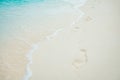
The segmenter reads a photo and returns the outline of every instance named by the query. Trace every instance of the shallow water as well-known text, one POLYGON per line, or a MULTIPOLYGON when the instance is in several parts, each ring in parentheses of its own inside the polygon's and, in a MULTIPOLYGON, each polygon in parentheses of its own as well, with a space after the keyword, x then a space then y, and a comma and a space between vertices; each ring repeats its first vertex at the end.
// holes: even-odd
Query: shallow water
POLYGON ((28 80, 31 78, 32 74, 29 67, 31 65, 32 61, 32 54, 34 53, 35 49, 35 44, 38 48, 41 45, 39 44, 45 40, 48 40, 53 37, 54 37, 60 32, 63 30, 71 29, 78 20, 82 17, 84 13, 80 10, 78 8, 84 4, 86 0, 41 0, 20 0, 22 1, 16 0, 0 0, 0 34, 1 38, 0 45, 1 43, 0 50, 1 54, 1 59, 3 59, 3 62, 1 62, 1 68, 0 75, 2 75, 2 77, 0 77, 1 80, 28 80), (8 67, 8 65, 11 66, 9 70, 9 68, 2 69, 2 68, 7 67, 8 67), (13 68, 14 65, 20 66, 19 68, 15 67, 13 68), (7 65, 5 64, 4 65, 4 61, 6 63, 7 61, 7 65), (8 50, 4 50, 5 47, 8 50), (4 47, 4 48, 1 47, 5 46, 4 47), (9 59, 10 62, 8 62, 9 59), (6 73, 3 72, 7 71, 6 72, 6 73), (19 62, 20 59, 20 64, 19 62), (24 63, 21 62, 23 61, 24 63), (27 69, 26 67, 27 64, 27 69))

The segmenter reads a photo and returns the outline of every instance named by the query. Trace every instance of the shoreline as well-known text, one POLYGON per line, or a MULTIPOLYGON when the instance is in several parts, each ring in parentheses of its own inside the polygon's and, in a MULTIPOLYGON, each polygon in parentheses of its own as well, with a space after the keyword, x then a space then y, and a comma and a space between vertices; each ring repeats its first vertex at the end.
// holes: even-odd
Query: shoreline
MULTIPOLYGON (((38 5, 33 4, 19 8, 16 7, 3 10, 0 10, 1 14, 0 19, 1 19, 0 23, 1 28, 0 51, 0 80, 48 80, 46 79, 53 80, 94 80, 99 79, 104 80, 113 80, 118 79, 119 71, 119 51, 120 53, 119 46, 120 46, 119 41, 119 19, 119 1, 115 0, 108 1, 108 0, 103 1, 97 0, 92 0, 88 1, 84 5, 80 6, 75 6, 71 5, 72 0, 68 3, 66 2, 64 3, 59 3, 55 9, 55 5, 51 4, 49 6, 45 5, 38 5)), ((78 4, 75 1, 74 4, 78 4)), ((53 1, 52 3, 57 3, 53 1)), ((70 0, 65 0, 68 1, 70 0)))

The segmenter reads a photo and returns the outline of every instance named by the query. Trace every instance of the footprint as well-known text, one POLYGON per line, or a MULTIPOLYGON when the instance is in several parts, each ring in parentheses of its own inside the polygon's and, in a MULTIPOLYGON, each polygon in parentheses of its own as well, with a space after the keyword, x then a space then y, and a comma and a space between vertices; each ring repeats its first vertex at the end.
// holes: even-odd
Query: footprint
POLYGON ((72 65, 76 70, 79 70, 82 66, 88 62, 87 55, 87 50, 85 49, 80 49, 80 54, 81 55, 77 56, 77 58, 73 60, 72 65))

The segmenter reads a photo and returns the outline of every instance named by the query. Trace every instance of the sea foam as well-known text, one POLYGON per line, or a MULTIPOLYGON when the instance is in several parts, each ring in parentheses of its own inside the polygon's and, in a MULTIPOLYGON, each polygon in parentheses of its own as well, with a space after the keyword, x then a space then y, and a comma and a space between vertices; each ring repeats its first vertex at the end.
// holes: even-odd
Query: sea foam
MULTIPOLYGON (((84 14, 79 8, 79 7, 84 5, 86 1, 87 0, 62 0, 64 4, 65 2, 67 6, 68 5, 73 6, 70 8, 74 8, 74 10, 78 12, 79 14, 80 12, 80 14, 76 20, 74 21, 72 22, 74 23, 70 23, 70 27, 66 27, 68 28, 67 29, 70 28, 69 29, 73 27, 80 19, 84 14)), ((31 78, 32 74, 31 69, 30 71, 30 66, 32 62, 32 55, 37 47, 39 46, 39 42, 38 44, 33 45, 32 49, 30 51, 27 55, 27 57, 29 61, 27 65, 27 67, 26 71, 27 69, 25 77, 23 80, 29 80, 31 78)), ((58 36, 56 35, 62 31, 63 30, 67 30, 65 29, 67 28, 61 28, 59 29, 58 29, 50 35, 46 36, 47 41, 48 40, 52 37, 58 36)), ((53 3, 53 5, 54 5, 54 4, 53 3)), ((64 7, 63 8, 64 10, 64 7)))
MULTIPOLYGON (((84 5, 86 1, 87 0, 0 0, 0 7, 11 7, 9 8, 16 6, 15 8, 18 7, 20 7, 24 10, 23 15, 25 14, 25 16, 29 16, 30 17, 32 16, 31 20, 34 16, 34 15, 36 16, 40 16, 44 15, 44 11, 46 15, 47 14, 52 14, 52 16, 56 15, 60 16, 59 15, 62 10, 62 12, 67 12, 65 11, 72 12, 69 10, 72 10, 79 14, 78 18, 71 23, 70 22, 68 27, 66 27, 58 28, 57 30, 50 34, 51 35, 46 36, 46 40, 52 39, 50 38, 53 37, 58 36, 56 35, 64 30, 65 32, 65 30, 73 28, 75 24, 79 21, 84 14, 79 8, 80 7, 84 5), (31 10, 30 12, 32 13, 29 13, 29 10, 28 13, 27 14, 24 8, 26 8, 27 10, 26 6, 27 4, 28 9, 30 9, 31 10), (42 10, 41 13, 35 13, 35 11, 39 11, 42 10), (31 7, 35 7, 35 8, 33 8, 31 7), (38 8, 36 8, 36 7, 40 7, 38 8), (61 11, 59 11, 60 9, 61 11), (45 9, 42 9, 43 8, 45 9)), ((26 66, 26 72, 23 78, 23 80, 30 80, 30 79, 32 76, 32 71, 30 70, 30 66, 32 63, 32 56, 35 51, 40 47, 40 41, 36 42, 38 43, 34 43, 32 44, 28 42, 30 41, 24 40, 30 47, 31 45, 31 49, 27 52, 29 53, 26 53, 26 57, 28 60, 28 62, 26 66)), ((18 15, 22 15, 23 14, 17 13, 17 15, 15 16, 14 14, 16 14, 16 10, 15 12, 12 13, 14 18, 14 16, 16 17, 17 16, 19 19, 18 15)), ((10 9, 12 10, 14 11, 14 9, 10 9)), ((15 9, 17 10, 18 10, 20 9, 15 9)), ((3 14, 4 16, 4 13, 3 14)))

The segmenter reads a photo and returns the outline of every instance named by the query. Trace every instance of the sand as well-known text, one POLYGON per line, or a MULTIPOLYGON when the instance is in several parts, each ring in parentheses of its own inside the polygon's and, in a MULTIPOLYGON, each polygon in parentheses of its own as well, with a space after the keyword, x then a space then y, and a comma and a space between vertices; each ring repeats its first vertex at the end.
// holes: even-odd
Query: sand
POLYGON ((120 52, 120 44, 119 40, 120 38, 119 34, 120 30, 119 25, 120 16, 119 5, 120 0, 103 0, 105 1, 97 0, 88 0, 85 5, 79 7, 79 9, 73 8, 73 6, 62 4, 64 3, 59 3, 58 7, 54 8, 54 6, 48 5, 51 7, 51 11, 44 6, 46 5, 41 6, 34 4, 30 4, 30 5, 12 8, 6 8, 8 11, 1 9, 0 24, 1 28, 0 41, 0 80, 119 80, 120 68, 120 58, 119 60, 120 52), (40 8, 40 11, 37 9, 40 8), (61 7, 61 5, 65 5, 61 7), (53 11, 57 11, 53 13, 53 11))

